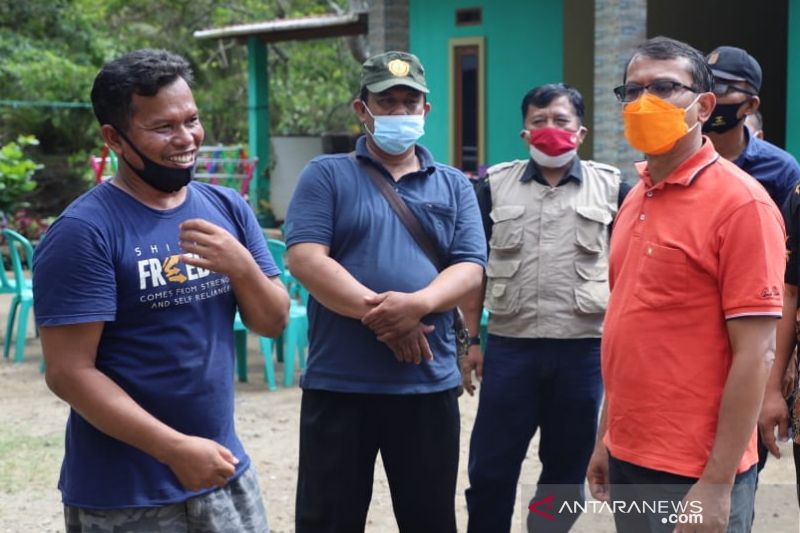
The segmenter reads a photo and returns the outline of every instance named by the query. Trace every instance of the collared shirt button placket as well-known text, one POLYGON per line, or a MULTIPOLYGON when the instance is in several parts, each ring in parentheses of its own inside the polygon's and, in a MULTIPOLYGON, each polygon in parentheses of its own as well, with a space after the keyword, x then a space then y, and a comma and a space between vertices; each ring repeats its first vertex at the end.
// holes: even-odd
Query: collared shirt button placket
MULTIPOLYGON (((645 213, 644 212, 640 212, 640 214, 638 218, 640 222, 644 222, 647 218, 645 213)), ((651 191, 647 191, 645 194, 646 198, 652 198, 654 197, 654 193, 651 189, 651 191)), ((645 208, 644 203, 642 206, 643 210, 645 208)))

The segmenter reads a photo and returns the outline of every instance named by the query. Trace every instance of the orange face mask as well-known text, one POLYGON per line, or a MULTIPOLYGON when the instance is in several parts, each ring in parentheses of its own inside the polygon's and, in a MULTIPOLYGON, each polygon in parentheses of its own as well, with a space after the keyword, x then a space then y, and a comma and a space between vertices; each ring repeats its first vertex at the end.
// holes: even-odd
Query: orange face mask
POLYGON ((625 105, 622 112, 624 124, 624 134, 629 144, 634 148, 648 155, 660 155, 670 151, 680 139, 700 123, 696 123, 690 130, 685 121, 685 112, 698 101, 699 96, 684 109, 651 94, 646 92, 640 98, 625 105))

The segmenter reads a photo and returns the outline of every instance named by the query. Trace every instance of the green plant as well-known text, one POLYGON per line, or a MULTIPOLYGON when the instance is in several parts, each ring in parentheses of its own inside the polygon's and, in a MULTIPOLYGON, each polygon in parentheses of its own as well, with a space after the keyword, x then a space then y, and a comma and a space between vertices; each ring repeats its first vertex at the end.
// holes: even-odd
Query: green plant
POLYGON ((36 187, 36 182, 32 180, 33 173, 44 167, 28 158, 23 151, 24 146, 38 146, 38 140, 33 136, 20 135, 15 142, 11 142, 0 148, 0 212, 10 214, 26 206, 23 198, 36 187))

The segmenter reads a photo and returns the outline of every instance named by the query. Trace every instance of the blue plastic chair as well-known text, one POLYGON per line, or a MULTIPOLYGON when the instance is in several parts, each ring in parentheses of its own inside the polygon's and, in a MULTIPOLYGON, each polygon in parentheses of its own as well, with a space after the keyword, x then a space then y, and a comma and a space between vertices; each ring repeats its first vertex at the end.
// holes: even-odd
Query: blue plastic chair
POLYGON ((481 347, 482 351, 485 351, 487 342, 488 332, 488 328, 489 312, 483 307, 480 323, 479 338, 480 336, 481 347))
MULTIPOLYGON (((234 321, 234 330, 237 374, 240 382, 248 382, 247 356, 247 339, 248 331, 242 320, 239 312, 237 310, 234 321)), ((275 375, 274 361, 272 357, 272 339, 264 337, 260 337, 260 344, 265 365, 264 372, 264 379, 269 390, 273 391, 277 390, 275 375)))
MULTIPOLYGON (((15 280, 9 278, 6 272, 5 265, 6 262, 4 254, 0 251, 0 261, 2 261, 2 265, 0 267, 0 294, 16 294, 16 284, 15 280)), ((32 288, 31 280, 26 278, 25 282, 26 288, 32 288)), ((10 263, 10 257, 9 259, 9 265, 10 263)))
POLYGON ((297 360, 301 372, 305 370, 305 353, 308 346, 308 323, 307 310, 308 292, 296 279, 287 274, 287 289, 291 300, 288 324, 280 339, 279 345, 283 352, 284 360, 284 386, 289 387, 293 385, 295 366, 297 360))
MULTIPOLYGON (((247 341, 248 331, 241 318, 240 314, 237 309, 234 322, 234 333, 236 357, 236 369, 239 382, 248 382, 247 356, 247 341)), ((281 361, 283 357, 282 342, 275 343, 272 339, 259 336, 260 346, 264 360, 264 378, 270 391, 277 390, 274 365, 273 350, 278 349, 278 360, 281 361)), ((281 278, 283 282, 285 244, 281 241, 268 239, 268 247, 273 256, 277 266, 282 271, 281 278)))
MULTIPOLYGON (((5 254, 0 253, 0 261, 3 263, 0 266, 0 294, 16 294, 16 287, 15 283, 8 278, 5 267, 6 262, 5 259, 5 254)), ((10 259, 9 262, 10 265, 10 259)))
MULTIPOLYGON (((284 387, 292 386, 296 362, 299 366, 301 371, 305 369, 305 353, 308 343, 308 324, 306 308, 309 293, 290 273, 285 264, 286 247, 284 242, 276 239, 267 239, 268 248, 281 272, 280 279, 287 288, 291 299, 289 318, 286 329, 275 339, 259 337, 260 346, 265 365, 264 376, 270 390, 276 390, 274 363, 275 358, 284 364, 284 387)), ((240 382, 247 382, 247 330, 238 312, 234 324, 237 364, 237 374, 240 382)))
POLYGON ((236 356, 236 371, 240 382, 247 382, 247 336, 248 332, 241 318, 239 311, 237 310, 235 315, 233 328, 234 330, 234 344, 236 356))
POLYGON ((264 378, 270 391, 276 391, 277 389, 275 377, 274 358, 273 354, 274 342, 272 338, 259 336, 261 352, 264 360, 264 378))
POLYGON ((24 274, 25 268, 32 273, 33 247, 25 237, 10 229, 4 229, 3 233, 8 245, 14 277, 14 288, 15 294, 12 300, 8 316, 4 344, 4 358, 8 359, 18 308, 19 310, 16 338, 15 357, 15 362, 21 362, 24 358, 25 343, 29 313, 33 305, 33 294, 30 281, 24 274))
MULTIPOLYGON (((288 283, 289 274, 285 264, 286 245, 284 241, 273 239, 267 239, 268 249, 276 265, 281 271, 279 278, 286 287, 288 283)), ((275 339, 279 341, 276 344, 276 355, 278 362, 284 362, 283 345, 284 344, 282 335, 275 339)))
POLYGON ((286 283, 285 278, 287 274, 285 263, 286 246, 284 241, 273 239, 267 239, 268 250, 269 250, 277 266, 281 271, 281 281, 286 283))
POLYGON ((289 387, 293 385, 295 366, 296 360, 302 372, 305 368, 305 354, 308 344, 308 322, 306 306, 308 299, 308 292, 291 273, 285 262, 286 247, 285 242, 275 239, 267 239, 268 248, 276 263, 282 272, 280 278, 288 290, 291 301, 288 324, 285 330, 276 340, 276 353, 278 361, 284 363, 284 386, 289 387))

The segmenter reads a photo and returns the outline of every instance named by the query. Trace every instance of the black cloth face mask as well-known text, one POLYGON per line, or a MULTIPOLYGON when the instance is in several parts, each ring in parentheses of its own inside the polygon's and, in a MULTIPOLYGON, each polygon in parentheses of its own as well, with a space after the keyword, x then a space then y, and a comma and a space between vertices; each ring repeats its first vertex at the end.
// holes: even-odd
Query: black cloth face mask
POLYGON ((733 104, 716 104, 711 116, 702 126, 703 133, 724 133, 739 125, 744 120, 745 116, 737 117, 737 112, 744 102, 733 104))
POLYGON ((174 168, 161 165, 147 158, 130 140, 125 134, 118 130, 119 134, 134 150, 143 162, 144 168, 139 170, 131 164, 123 155, 122 158, 136 175, 140 177, 145 183, 162 192, 169 193, 176 192, 189 183, 193 178, 195 171, 195 165, 189 168, 174 168))

